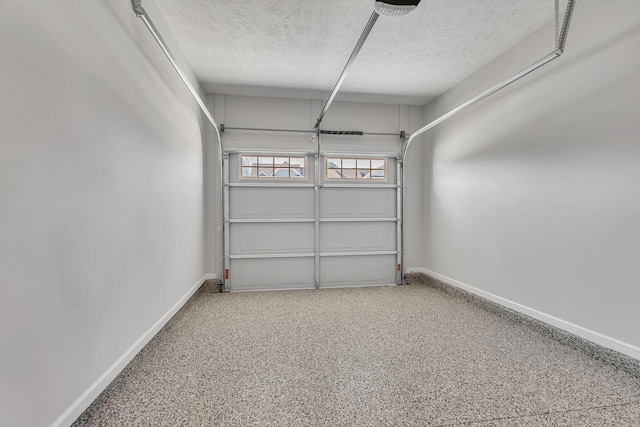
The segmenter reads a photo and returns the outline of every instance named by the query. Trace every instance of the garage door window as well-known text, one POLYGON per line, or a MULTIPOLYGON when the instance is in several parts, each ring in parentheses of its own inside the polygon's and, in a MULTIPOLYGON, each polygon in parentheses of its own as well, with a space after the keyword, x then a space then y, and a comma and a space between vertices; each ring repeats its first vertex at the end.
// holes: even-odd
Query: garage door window
POLYGON ((386 159, 360 158, 327 158, 326 163, 326 179, 370 180, 386 180, 386 159))
POLYGON ((241 155, 241 176, 244 178, 282 178, 305 179, 305 157, 286 157, 264 156, 249 156, 241 155))

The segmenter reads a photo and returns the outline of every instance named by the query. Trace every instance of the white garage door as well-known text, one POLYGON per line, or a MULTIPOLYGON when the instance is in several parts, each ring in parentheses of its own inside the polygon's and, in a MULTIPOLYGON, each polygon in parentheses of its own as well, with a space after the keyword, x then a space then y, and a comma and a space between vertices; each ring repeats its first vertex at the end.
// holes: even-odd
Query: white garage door
POLYGON ((229 230, 227 288, 232 291, 320 288, 396 284, 400 278, 398 266, 399 198, 397 158, 378 155, 330 154, 319 156, 291 153, 257 153, 245 152, 226 155, 228 179, 228 224, 229 230))

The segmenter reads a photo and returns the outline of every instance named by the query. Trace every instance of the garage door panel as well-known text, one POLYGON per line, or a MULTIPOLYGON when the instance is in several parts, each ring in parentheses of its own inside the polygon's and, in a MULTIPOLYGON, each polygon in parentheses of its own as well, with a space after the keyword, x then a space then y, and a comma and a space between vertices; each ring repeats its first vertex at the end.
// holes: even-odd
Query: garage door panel
POLYGON ((261 259, 236 259, 231 261, 231 278, 233 285, 233 290, 257 290, 314 288, 314 262, 312 257, 307 258, 283 258, 261 259))
POLYGON ((340 284, 351 283, 355 281, 355 271, 353 263, 355 257, 326 257, 320 259, 320 273, 321 281, 323 286, 340 286, 340 284))
POLYGON ((321 252, 326 252, 330 251, 339 252, 372 251, 396 250, 396 222, 330 222, 321 224, 320 241, 320 248, 321 252))
POLYGON ((269 223, 265 224, 255 223, 233 223, 231 226, 231 255, 258 254, 275 253, 314 252, 314 228, 313 223, 269 223))
POLYGON ((304 258, 300 259, 277 259, 277 282, 279 286, 294 287, 314 287, 314 263, 313 258, 304 258))
POLYGON ((236 187, 232 189, 230 196, 230 215, 232 219, 271 218, 314 218, 314 190, 307 188, 264 188, 236 187))
POLYGON ((395 217, 396 213, 396 188, 324 188, 320 194, 321 218, 338 218, 342 217, 347 218, 351 217, 356 218, 382 218, 395 217))
POLYGON ((322 257, 320 264, 320 276, 321 278, 320 287, 334 287, 357 286, 388 284, 394 284, 396 280, 395 274, 396 258, 392 255, 377 255, 373 256, 351 256, 329 257, 322 257))

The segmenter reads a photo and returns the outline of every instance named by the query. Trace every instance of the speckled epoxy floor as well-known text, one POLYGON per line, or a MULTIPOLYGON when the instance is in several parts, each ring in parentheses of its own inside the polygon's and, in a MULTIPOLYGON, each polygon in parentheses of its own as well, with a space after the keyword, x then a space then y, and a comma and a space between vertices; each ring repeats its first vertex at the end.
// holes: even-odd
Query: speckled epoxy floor
POLYGON ((438 289, 420 284, 396 287, 224 294, 200 291, 141 352, 93 405, 79 418, 75 425, 104 426, 229 426, 265 425, 322 426, 348 425, 361 426, 395 425, 432 426, 640 426, 640 379, 548 337, 438 289))

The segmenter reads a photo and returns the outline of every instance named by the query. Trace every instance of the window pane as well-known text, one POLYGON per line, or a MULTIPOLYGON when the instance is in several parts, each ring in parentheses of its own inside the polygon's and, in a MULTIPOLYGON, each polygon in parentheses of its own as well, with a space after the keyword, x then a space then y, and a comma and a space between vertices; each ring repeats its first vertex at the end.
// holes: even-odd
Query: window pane
POLYGON ((289 176, 289 169, 287 168, 276 168, 274 174, 275 177, 284 177, 288 178, 289 176))
POLYGON ((373 170, 371 176, 372 179, 385 179, 385 171, 383 170, 373 170))
POLYGON ((342 167, 345 168, 351 168, 355 169, 356 167, 356 163, 355 159, 342 159, 342 167))
POLYGON ((343 169, 342 172, 342 177, 346 179, 355 179, 356 177, 356 170, 354 169, 343 169))
POLYGON ((369 159, 357 159, 357 166, 358 168, 369 169, 371 166, 371 160, 369 159))
POLYGON ((257 168, 253 167, 243 167, 242 170, 242 176, 245 177, 257 177, 257 168))
POLYGON ((276 157, 275 160, 275 166, 278 167, 285 166, 285 167, 289 165, 289 158, 287 157, 276 157))
POLYGON ((370 177, 370 169, 358 169, 357 172, 357 178, 360 179, 369 179, 370 177))
POLYGON ((371 162, 371 168, 374 169, 384 169, 385 165, 385 160, 378 160, 372 159, 371 162))
POLYGON ((272 167, 260 167, 259 169, 258 176, 261 177, 272 177, 274 173, 274 168, 272 167))
POLYGON ((304 178, 305 173, 304 171, 305 161, 305 157, 290 157, 290 178, 304 178))
POLYGON ((338 179, 342 178, 341 171, 340 169, 328 169, 327 172, 327 178, 330 179, 338 179))
POLYGON ((305 158, 295 157, 291 157, 289 161, 290 161, 291 168, 292 167, 300 167, 304 168, 305 162, 305 158))
POLYGON ((262 165, 266 165, 273 166, 273 162, 274 158, 272 157, 259 157, 259 163, 262 167, 262 165))
POLYGON ((336 159, 331 158, 327 159, 327 168, 332 169, 339 168, 337 169, 341 168, 342 163, 341 159, 336 159))
POLYGON ((256 166, 257 164, 257 157, 247 156, 242 156, 242 165, 245 166, 256 166))

